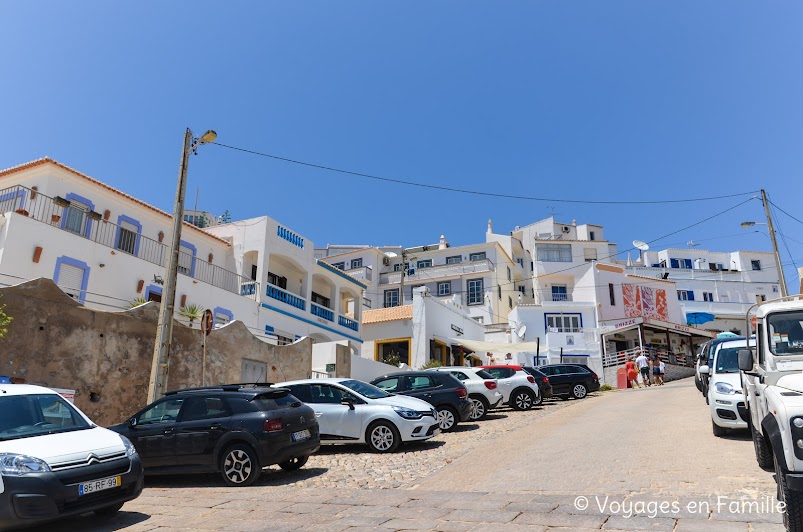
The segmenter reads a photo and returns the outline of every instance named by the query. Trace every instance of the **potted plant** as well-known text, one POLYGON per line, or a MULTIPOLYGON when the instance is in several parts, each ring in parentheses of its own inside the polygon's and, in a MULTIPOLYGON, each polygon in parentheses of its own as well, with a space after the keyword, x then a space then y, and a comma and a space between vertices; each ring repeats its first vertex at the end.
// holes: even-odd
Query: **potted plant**
POLYGON ((149 301, 144 298, 145 297, 139 296, 138 296, 130 302, 130 307, 133 308, 147 303, 149 301))
POLYGON ((53 202, 58 206, 64 207, 68 207, 70 204, 70 202, 64 198, 60 197, 61 196, 57 196, 53 198, 53 202))
POLYGON ((96 220, 96 221, 101 219, 102 215, 95 211, 91 210, 87 212, 87 216, 89 219, 96 220))
POLYGON ((196 304, 191 304, 183 306, 179 310, 179 315, 189 320, 189 327, 193 327, 194 321, 200 319, 203 315, 204 309, 200 306, 196 304))

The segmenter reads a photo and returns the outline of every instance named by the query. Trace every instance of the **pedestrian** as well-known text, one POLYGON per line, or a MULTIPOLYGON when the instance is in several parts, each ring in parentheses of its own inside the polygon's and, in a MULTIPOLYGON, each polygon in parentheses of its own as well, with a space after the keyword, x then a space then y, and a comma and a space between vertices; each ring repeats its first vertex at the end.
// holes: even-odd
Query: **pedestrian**
POLYGON ((660 368, 660 385, 664 385, 665 367, 665 363, 662 361, 660 361, 659 370, 660 368))
POLYGON ((650 370, 649 365, 649 361, 643 350, 641 350, 640 355, 636 358, 635 362, 641 374, 643 382, 647 386, 651 385, 649 374, 650 370))
POLYGON ((662 363, 657 354, 652 362, 652 367, 653 379, 656 384, 660 385, 662 384, 661 379, 661 365, 662 363))
POLYGON ((641 386, 638 382, 637 377, 638 376, 635 365, 631 357, 627 357, 625 366, 627 377, 628 383, 631 388, 641 388, 641 386))

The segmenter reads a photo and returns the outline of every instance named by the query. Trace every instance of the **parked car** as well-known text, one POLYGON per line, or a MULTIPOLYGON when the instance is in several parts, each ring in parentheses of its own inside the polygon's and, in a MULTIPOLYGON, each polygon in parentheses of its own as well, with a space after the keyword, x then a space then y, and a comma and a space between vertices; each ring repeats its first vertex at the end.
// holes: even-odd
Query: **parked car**
POLYGON ((540 397, 537 404, 541 404, 545 398, 553 397, 553 389, 548 377, 544 373, 533 367, 523 366, 522 369, 534 377, 539 387, 540 397))
POLYGON ((320 446, 318 425, 313 410, 291 395, 289 390, 259 386, 235 384, 181 389, 167 392, 164 397, 147 406, 123 423, 109 428, 128 437, 139 452, 146 474, 204 473, 220 472, 226 485, 235 486, 253 485, 265 467, 276 464, 286 471, 300 469, 320 446))
POLYGON ((322 444, 366 443, 373 452, 386 453, 395 451, 401 443, 427 440, 440 433, 437 412, 430 404, 417 398, 399 395, 392 395, 370 384, 353 379, 334 378, 291 381, 274 385, 289 388, 292 394, 309 405, 314 411, 320 427, 322 444))
POLYGON ((472 421, 483 420, 490 410, 502 404, 503 394, 499 391, 497 380, 490 374, 483 369, 458 366, 432 368, 428 371, 436 371, 449 373, 463 384, 467 388, 469 401, 473 402, 470 417, 472 421))
POLYGON ((37 386, 14 384, 0 384, 0 529, 33 525, 62 517, 90 512, 103 515, 115 514, 126 502, 139 497, 144 485, 143 469, 134 446, 125 437, 96 425, 76 407, 52 390, 37 386))
POLYGON ((436 409, 441 430, 445 432, 455 430, 459 423, 470 419, 472 403, 468 398, 467 388, 459 380, 447 373, 436 373, 425 371, 408 371, 385 375, 372 380, 371 384, 389 393, 406 395, 426 401, 436 409))
POLYGON ((553 395, 565 399, 573 398, 578 399, 585 398, 589 392, 599 391, 600 385, 598 377, 591 369, 584 365, 578 364, 555 364, 539 366, 538 370, 545 374, 548 378, 553 390, 553 395))
POLYGON ((497 379, 498 387, 503 395, 503 403, 516 410, 528 410, 541 403, 540 392, 539 388, 533 376, 523 370, 521 366, 515 365, 488 365, 490 366, 479 366, 497 379))
MULTIPOLYGON (((728 338, 716 338, 707 342, 703 353, 701 353, 704 357, 700 364, 701 365, 708 365, 710 368, 713 364, 714 356, 719 345, 726 342, 741 340, 745 339, 742 337, 730 337, 728 338)), ((704 374, 700 374, 702 388, 701 392, 708 404, 709 401, 709 375, 704 374)))
POLYGON ((703 375, 700 374, 700 367, 703 365, 707 365, 707 347, 709 342, 705 342, 699 346, 696 357, 695 368, 695 385, 702 394, 703 388, 703 383, 702 381, 703 375))
POLYGON ((715 436, 723 436, 727 433, 727 429, 747 429, 748 414, 746 410, 742 379, 738 364, 738 350, 747 348, 747 342, 742 340, 717 343, 712 365, 703 365, 700 369, 701 374, 708 376, 708 402, 712 420, 712 429, 715 436))

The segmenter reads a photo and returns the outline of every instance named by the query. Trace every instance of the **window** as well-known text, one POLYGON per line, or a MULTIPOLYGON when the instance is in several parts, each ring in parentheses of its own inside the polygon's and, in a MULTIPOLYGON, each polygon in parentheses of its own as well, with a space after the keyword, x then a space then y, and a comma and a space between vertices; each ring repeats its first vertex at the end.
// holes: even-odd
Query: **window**
POLYGON ((190 397, 185 400, 180 416, 182 422, 227 417, 231 414, 224 400, 219 397, 190 397))
POLYGON ((456 378, 461 381, 469 380, 469 378, 465 373, 458 371, 450 371, 449 373, 456 378))
POLYGON ((498 298, 501 299, 502 299, 502 289, 500 284, 498 287, 498 298))
POLYGON ((615 294, 614 285, 613 283, 609 283, 608 287, 609 289, 609 294, 610 302, 611 306, 616 306, 615 294))
POLYGON ((363 266, 363 260, 364 259, 361 258, 357 259, 352 259, 351 262, 351 267, 352 269, 359 268, 363 266))
POLYGON ((462 257, 460 256, 452 256, 450 257, 446 257, 446 264, 457 264, 462 262, 462 257))
POLYGON ((678 269, 691 269, 693 268, 691 259, 684 259, 670 258, 670 267, 678 269))
POLYGON ((399 390, 400 378, 398 377, 391 377, 372 383, 377 387, 382 390, 390 393, 394 393, 399 390))
POLYGON ((552 332, 551 329, 556 329, 556 332, 567 333, 573 333, 580 332, 580 316, 572 315, 546 315, 546 320, 548 332, 552 332))
POLYGON ((485 370, 490 374, 496 379, 501 379, 508 378, 514 375, 515 370, 508 368, 486 368, 485 370))
POLYGON ((509 303, 509 308, 512 309, 513 307, 513 302, 511 297, 509 295, 508 299, 509 303))
POLYGON ((411 285, 410 288, 410 299, 412 299, 414 294, 414 291, 425 286, 424 284, 419 284, 417 285, 411 285))
POLYGON ((687 290, 678 290, 677 292, 678 296, 678 300, 685 301, 694 301, 694 295, 693 291, 687 290))
POLYGON ((437 282, 437 295, 441 296, 451 295, 451 284, 450 280, 445 282, 437 282))
POLYGON ((760 271, 762 269, 760 260, 751 260, 751 264, 752 270, 756 271, 760 271))
POLYGON ((223 326, 227 324, 232 320, 232 316, 229 311, 221 309, 215 309, 214 318, 214 327, 219 327, 223 326))
MULTIPOLYGON (((56 433, 90 428, 90 426, 64 398, 52 392, 43 394, 25 395, 5 395, 0 398, 0 406, 2 414, 0 418, 0 427, 3 433, 3 440, 13 440, 56 433)), ((25 447, 23 443, 18 447, 25 447)))
POLYGON ((482 316, 478 316, 476 317, 472 317, 473 320, 480 324, 482 324, 484 323, 484 319, 482 316))
POLYGON ((251 268, 251 279, 255 281, 257 280, 257 276, 258 270, 257 265, 252 265, 251 268))
POLYGON ((516 261, 523 269, 524 267, 524 259, 522 258, 517 258, 516 261))
POLYGON ((483 294, 484 290, 483 285, 483 279, 475 279, 473 280, 468 280, 467 283, 468 301, 468 305, 474 305, 483 303, 483 294))
POLYGON ((125 221, 120 221, 116 246, 116 248, 127 253, 134 255, 136 254, 136 244, 139 228, 133 224, 125 221))
POLYGON ((537 246, 537 260, 544 262, 572 262, 572 258, 571 245, 565 244, 543 244, 537 246))
POLYGON ((508 281, 512 280, 511 271, 510 267, 508 265, 507 268, 507 277, 508 281))
POLYGON ((292 338, 278 334, 275 334, 277 341, 277 342, 279 346, 283 346, 292 344, 294 340, 292 338))
POLYGON ((486 260, 486 253, 484 252, 481 252, 477 253, 473 253, 469 254, 469 261, 479 261, 486 260))
POLYGON ((405 379, 406 389, 412 391, 429 388, 432 388, 436 386, 431 377, 427 376, 405 376, 404 379, 405 379))
POLYGON ((85 234, 84 233, 86 219, 86 213, 92 209, 89 206, 74 199, 71 199, 69 207, 67 207, 65 214, 65 222, 63 226, 65 230, 81 235, 85 234))
POLYGON ((320 384, 309 384, 310 403, 327 404, 340 404, 345 394, 342 390, 333 386, 320 384))
POLYGON ((584 256, 585 262, 589 262, 597 260, 597 250, 593 248, 584 248, 584 256))
POLYGON ((595 240, 595 233, 594 231, 590 231, 589 234, 589 239, 593 241, 595 240))
POLYGON ((567 286, 565 285, 552 285, 551 290, 552 297, 552 301, 568 301, 567 286))
POLYGON ((327 308, 331 308, 330 305, 330 299, 323 296, 315 292, 312 292, 311 297, 312 302, 316 304, 327 308))
POLYGON ((399 306, 399 289, 393 289, 389 290, 384 290, 384 307, 387 308, 392 307, 399 306))
POLYGON ((340 262, 336 263, 332 263, 331 266, 333 266, 333 267, 341 270, 345 270, 345 262, 340 262))
POLYGON ((269 271, 268 274, 268 283, 283 289, 287 290, 287 278, 285 277, 279 276, 269 271))
POLYGON ((136 421, 138 425, 175 422, 184 401, 183 397, 159 402, 143 412, 136 421))
POLYGON ((421 260, 417 261, 417 268, 421 269, 426 268, 431 268, 432 266, 432 259, 427 259, 425 260, 421 260))
POLYGON ((394 272, 398 272, 402 270, 402 264, 394 264, 393 269, 394 272))
POLYGON ((195 250, 183 244, 180 244, 180 248, 178 270, 181 273, 185 275, 191 276, 193 268, 192 268, 195 252, 195 250))
POLYGON ((712 302, 714 301, 712 292, 703 292, 704 301, 708 302, 712 302))
POLYGON ((89 272, 89 267, 86 263, 67 257, 59 257, 56 262, 54 277, 54 281, 66 294, 82 303, 85 301, 89 272))
POLYGON ((762 294, 756 294, 756 302, 758 303, 765 302, 766 300, 766 295, 762 294))
POLYGON ((523 284, 522 286, 519 286, 517 290, 522 294, 525 294, 526 292, 526 288, 523 284))

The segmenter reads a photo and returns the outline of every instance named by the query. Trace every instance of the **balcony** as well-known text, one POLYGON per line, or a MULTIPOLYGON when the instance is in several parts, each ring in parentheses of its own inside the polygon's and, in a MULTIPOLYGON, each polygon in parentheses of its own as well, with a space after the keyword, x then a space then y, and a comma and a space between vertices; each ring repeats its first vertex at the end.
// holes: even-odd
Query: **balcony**
POLYGON ((333 323, 334 319, 334 315, 333 311, 327 308, 321 306, 311 302, 310 309, 311 314, 324 319, 333 323))
POLYGON ((290 293, 279 287, 269 284, 267 285, 266 296, 277 300, 281 302, 304 311, 306 308, 306 300, 300 297, 290 293))
MULTIPOLYGON (((74 235, 119 252, 125 253, 164 268, 170 252, 169 246, 102 219, 101 213, 86 210, 62 198, 55 199, 22 186, 14 186, 0 190, 0 212, 13 212, 74 235)), ((179 273, 210 285, 254 300, 258 300, 259 288, 258 283, 240 275, 204 261, 193 255, 179 252, 179 273), (253 284, 253 289, 244 287, 253 284)))
POLYGON ((345 270, 345 273, 358 280, 368 282, 372 281, 372 268, 367 266, 345 270))
POLYGON ((354 331, 358 331, 359 326, 358 322, 352 319, 346 317, 342 315, 338 315, 338 321, 339 325, 354 331))
MULTIPOLYGON (((488 259, 482 260, 441 265, 420 269, 416 268, 413 275, 405 275, 405 282, 425 281, 429 282, 439 278, 460 276, 470 274, 494 271, 494 264, 488 259)), ((390 272, 380 274, 379 285, 399 284, 401 280, 401 272, 390 272)))

